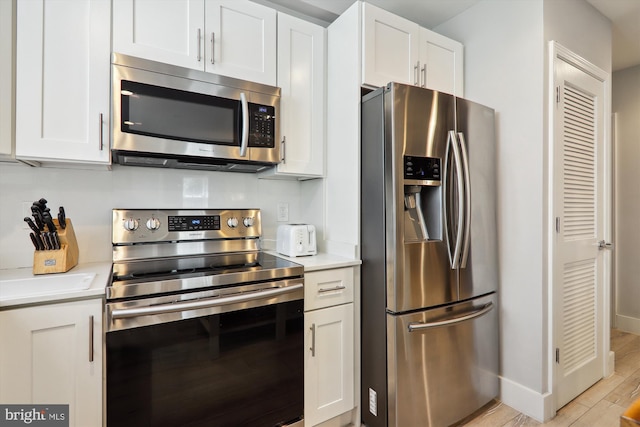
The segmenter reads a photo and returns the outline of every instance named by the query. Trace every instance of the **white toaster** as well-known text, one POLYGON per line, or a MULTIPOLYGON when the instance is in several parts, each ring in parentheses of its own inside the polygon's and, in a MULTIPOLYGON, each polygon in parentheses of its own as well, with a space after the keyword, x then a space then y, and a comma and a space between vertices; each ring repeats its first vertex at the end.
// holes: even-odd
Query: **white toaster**
POLYGON ((284 225, 279 225, 277 231, 277 252, 284 255, 292 257, 313 255, 317 255, 316 236, 315 225, 299 224, 286 224, 284 225))

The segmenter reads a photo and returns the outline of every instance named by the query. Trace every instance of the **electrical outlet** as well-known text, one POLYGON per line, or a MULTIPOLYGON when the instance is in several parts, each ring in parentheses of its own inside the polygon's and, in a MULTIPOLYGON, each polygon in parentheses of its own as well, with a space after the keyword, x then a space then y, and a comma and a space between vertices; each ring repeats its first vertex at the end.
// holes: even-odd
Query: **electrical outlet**
POLYGON ((377 416, 377 393, 373 389, 369 388, 369 412, 375 416, 377 416))
POLYGON ((288 203, 281 202, 277 204, 277 221, 280 222, 285 222, 289 220, 289 207, 288 203))

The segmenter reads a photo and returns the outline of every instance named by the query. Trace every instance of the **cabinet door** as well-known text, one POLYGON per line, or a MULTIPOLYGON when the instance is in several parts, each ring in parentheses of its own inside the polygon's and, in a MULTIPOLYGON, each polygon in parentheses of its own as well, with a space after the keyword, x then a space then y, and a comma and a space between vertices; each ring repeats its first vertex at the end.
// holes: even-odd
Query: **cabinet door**
POLYGON ((353 303, 341 305, 305 313, 306 340, 305 371, 305 426, 313 426, 351 410, 354 406, 354 332, 353 303))
POLYGON ((16 115, 16 157, 40 160, 60 160, 81 162, 110 163, 109 139, 110 39, 110 0, 77 1, 73 0, 33 0, 17 2, 16 115))
POLYGON ((276 10, 245 0, 205 0, 205 23, 206 31, 204 39, 206 61, 205 66, 206 71, 274 86, 276 85, 276 10))
POLYGON ((204 0, 114 0, 113 5, 113 51, 116 52, 180 66, 204 70, 204 0))
POLYGON ((363 54, 362 85, 377 87, 383 86, 392 81, 409 84, 418 84, 419 78, 419 28, 417 24, 364 2, 363 25, 363 54))
POLYGON ((47 305, 9 310, 0 312, 0 341, 4 343, 0 356, 0 401, 4 404, 69 404, 70 426, 89 427, 102 426, 102 299, 47 305))
POLYGON ((15 6, 13 0, 6 1, 0 1, 0 159, 11 158, 14 153, 13 132, 13 102, 14 98, 13 87, 13 63, 14 42, 13 31, 14 26, 13 19, 13 13, 15 6))
POLYGON ((464 78, 463 49, 463 45, 460 43, 429 30, 422 28, 420 30, 420 60, 425 68, 421 68, 421 86, 462 97, 464 96, 463 85, 464 78))
POLYGON ((324 171, 325 73, 326 30, 322 27, 284 14, 278 14, 278 79, 277 86, 281 87, 280 116, 281 135, 283 136, 283 162, 277 166, 277 173, 306 177, 321 177, 324 171))

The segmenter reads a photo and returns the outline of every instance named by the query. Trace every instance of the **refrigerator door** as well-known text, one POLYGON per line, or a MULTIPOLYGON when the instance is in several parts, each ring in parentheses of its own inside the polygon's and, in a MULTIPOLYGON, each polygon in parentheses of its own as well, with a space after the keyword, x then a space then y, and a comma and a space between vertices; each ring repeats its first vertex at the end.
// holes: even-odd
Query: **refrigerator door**
POLYGON ((498 360, 497 297, 495 293, 480 298, 440 308, 402 315, 387 314, 388 345, 387 349, 389 382, 388 427, 405 427, 410 426, 433 427, 448 426, 464 418, 489 402, 498 395, 498 360))
MULTIPOLYGON (((450 267, 448 245, 446 239, 443 208, 443 187, 442 171, 450 130, 454 129, 455 100, 453 96, 413 86, 392 83, 389 90, 385 91, 384 161, 385 189, 385 225, 386 265, 392 267, 386 269, 387 310, 396 313, 453 302, 458 299, 457 272, 450 267)), ((363 223, 363 233, 368 231, 363 223)), ((367 133, 363 128, 363 136, 367 133)))
POLYGON ((457 118, 457 138, 463 160, 465 177, 464 218, 460 223, 463 228, 463 241, 459 272, 459 300, 472 298, 497 290, 498 278, 498 259, 496 213, 496 160, 494 110, 479 104, 464 99, 456 98, 457 118))

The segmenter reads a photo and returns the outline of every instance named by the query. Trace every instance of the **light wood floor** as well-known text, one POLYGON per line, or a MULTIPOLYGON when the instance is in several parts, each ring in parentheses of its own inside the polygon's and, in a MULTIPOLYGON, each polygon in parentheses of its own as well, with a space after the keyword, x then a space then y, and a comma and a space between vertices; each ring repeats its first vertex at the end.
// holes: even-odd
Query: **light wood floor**
POLYGON ((504 404, 497 402, 471 420, 461 425, 465 427, 528 427, 537 426, 570 427, 619 427, 619 417, 629 405, 640 396, 640 336, 627 333, 616 330, 611 330, 611 350, 615 352, 615 373, 609 377, 601 380, 557 412, 556 417, 547 423, 540 423, 504 404))

